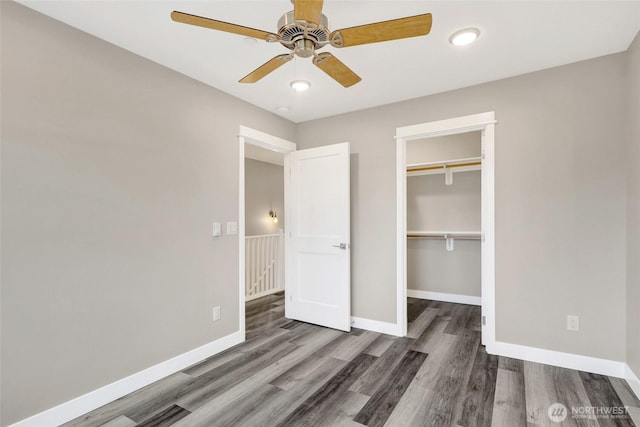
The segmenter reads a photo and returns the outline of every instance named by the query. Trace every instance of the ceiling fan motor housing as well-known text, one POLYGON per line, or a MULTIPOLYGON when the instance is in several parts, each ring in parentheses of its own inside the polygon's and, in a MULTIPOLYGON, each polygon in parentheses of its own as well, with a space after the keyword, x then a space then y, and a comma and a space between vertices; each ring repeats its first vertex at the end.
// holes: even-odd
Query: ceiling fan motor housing
POLYGON ((278 22, 278 34, 280 37, 280 43, 287 48, 294 51, 297 56, 306 58, 312 56, 315 50, 325 44, 322 43, 327 41, 330 33, 328 29, 328 19, 323 13, 319 25, 305 21, 296 21, 294 18, 294 11, 290 11, 282 16, 278 22))

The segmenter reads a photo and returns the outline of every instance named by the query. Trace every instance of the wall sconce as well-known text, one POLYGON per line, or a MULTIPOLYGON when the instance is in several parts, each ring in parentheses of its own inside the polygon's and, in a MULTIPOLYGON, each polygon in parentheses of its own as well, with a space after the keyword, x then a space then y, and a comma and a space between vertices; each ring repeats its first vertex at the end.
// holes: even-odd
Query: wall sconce
POLYGON ((272 210, 273 211, 269 211, 269 216, 272 222, 275 224, 278 222, 278 218, 276 212, 272 210))

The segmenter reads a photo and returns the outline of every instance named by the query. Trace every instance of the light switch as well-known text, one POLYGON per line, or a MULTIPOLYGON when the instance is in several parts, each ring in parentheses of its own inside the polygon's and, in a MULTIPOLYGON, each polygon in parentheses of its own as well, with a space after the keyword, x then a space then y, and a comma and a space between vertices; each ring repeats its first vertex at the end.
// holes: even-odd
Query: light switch
POLYGON ((237 222, 227 222, 227 234, 229 235, 233 235, 237 234, 237 222))
POLYGON ((217 222, 214 222, 212 226, 212 237, 220 237, 221 235, 221 223, 217 222))

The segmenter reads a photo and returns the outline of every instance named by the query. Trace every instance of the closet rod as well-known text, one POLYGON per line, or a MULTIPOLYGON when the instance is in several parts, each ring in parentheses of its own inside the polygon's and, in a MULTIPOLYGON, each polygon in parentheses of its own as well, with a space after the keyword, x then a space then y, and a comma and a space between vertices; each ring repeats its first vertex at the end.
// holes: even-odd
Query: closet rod
POLYGON ((451 168, 464 167, 481 165, 483 163, 479 162, 472 162, 468 163, 464 163, 447 165, 441 165, 425 167, 407 168, 407 172, 414 172, 432 170, 451 168))
POLYGON ((476 236, 452 235, 446 234, 436 236, 432 235, 428 236, 415 234, 407 234, 407 238, 412 239, 436 239, 440 240, 450 238, 458 240, 481 240, 481 236, 476 236))

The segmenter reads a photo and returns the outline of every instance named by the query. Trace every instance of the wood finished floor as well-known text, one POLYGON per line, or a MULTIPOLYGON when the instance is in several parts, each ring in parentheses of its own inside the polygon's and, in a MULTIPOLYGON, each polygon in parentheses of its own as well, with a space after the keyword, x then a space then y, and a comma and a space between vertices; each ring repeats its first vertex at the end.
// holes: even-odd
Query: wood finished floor
POLYGON ((539 426, 633 426, 640 426, 640 403, 623 380, 566 369, 489 355, 480 344, 480 307, 459 304, 409 299, 408 310, 408 335, 401 338, 355 329, 349 334, 284 318, 284 299, 280 293, 247 303, 246 312, 247 341, 228 350, 69 422, 64 426, 106 426, 110 427, 151 426, 449 426, 457 427, 486 426, 526 427, 539 426), (629 407, 629 415, 623 418, 590 420, 568 417, 563 423, 554 423, 547 416, 548 407, 556 401, 570 407, 629 407))

